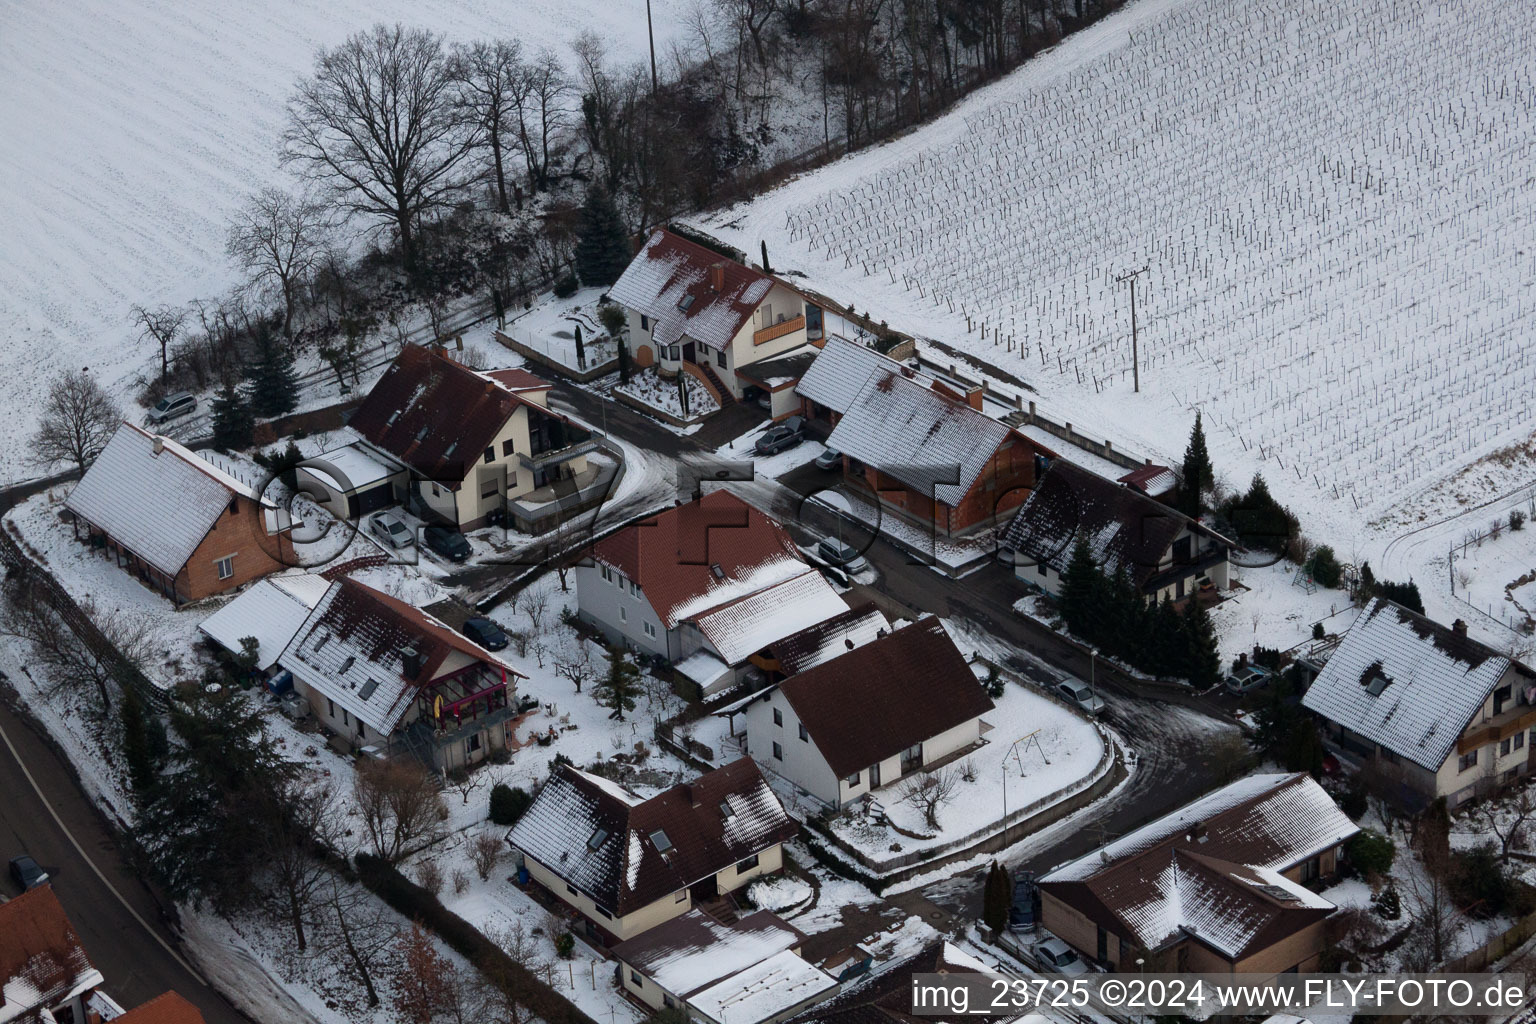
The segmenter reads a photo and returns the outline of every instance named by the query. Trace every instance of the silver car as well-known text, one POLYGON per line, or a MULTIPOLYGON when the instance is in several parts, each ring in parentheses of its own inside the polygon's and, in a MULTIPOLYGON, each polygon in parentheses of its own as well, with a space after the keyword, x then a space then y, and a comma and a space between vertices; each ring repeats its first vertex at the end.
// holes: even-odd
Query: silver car
POLYGON ((177 392, 164 397, 154 406, 146 416, 146 423, 156 425, 192 413, 197 407, 197 397, 189 392, 177 392))
POLYGON ((1091 716, 1097 716, 1105 710, 1106 704, 1088 685, 1076 680, 1068 680, 1058 684, 1057 689, 1060 694, 1080 708, 1084 712, 1091 716))
POLYGON ((824 538, 817 543, 816 554, 820 559, 849 573, 860 573, 869 567, 867 560, 850 545, 838 539, 824 538))
POLYGON ((381 512, 374 515, 370 522, 370 530, 392 547, 398 549, 413 546, 415 537, 401 518, 389 512, 381 512))
POLYGON ((1088 967, 1065 942, 1058 938, 1053 937, 1036 945, 1036 956, 1042 969, 1070 976, 1087 974, 1088 967))

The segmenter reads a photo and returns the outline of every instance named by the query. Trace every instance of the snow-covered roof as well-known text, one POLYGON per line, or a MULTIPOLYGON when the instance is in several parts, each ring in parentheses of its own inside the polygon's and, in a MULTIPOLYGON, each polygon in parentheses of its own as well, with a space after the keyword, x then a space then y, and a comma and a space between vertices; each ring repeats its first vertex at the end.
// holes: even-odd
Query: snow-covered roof
POLYGON ((47 1009, 102 984, 104 978, 93 966, 51 885, 44 884, 0 905, 0 1022, 19 1020, 40 1009, 47 1009))
MULTIPOLYGON (((836 336, 829 336, 811 366, 804 372, 795 388, 796 393, 838 413, 846 412, 870 378, 881 372, 902 371, 902 365, 870 347, 836 336)), ((925 386, 931 386, 932 378, 918 373, 916 379, 925 386)))
POLYGON ((331 484, 342 493, 360 491, 387 480, 403 470, 384 462, 364 449, 361 443, 354 442, 331 450, 300 464, 301 468, 331 484))
POLYGON ((66 507, 167 576, 176 575, 236 497, 260 502, 254 486, 170 439, 159 437, 125 421, 66 499, 66 507))
POLYGON ((695 908, 612 948, 613 957, 635 968, 673 996, 685 997, 781 952, 798 947, 803 940, 802 933, 769 911, 757 911, 729 925, 695 908))
POLYGON ((611 912, 623 916, 792 837, 798 830, 750 757, 745 757, 638 803, 605 780, 560 764, 508 836, 512 845, 611 912))
POLYGON ((1282 872, 1343 842, 1359 830, 1307 774, 1254 776, 1235 782, 1098 850, 1043 875, 1039 886, 1100 925, 1152 951, 1189 935, 1234 961, 1277 942, 1334 911, 1333 904, 1286 878, 1282 872))
POLYGON ((973 955, 967 952, 952 942, 946 940, 941 947, 940 962, 942 966, 981 973, 993 973, 994 969, 990 967, 973 955))
POLYGON ((724 349, 745 325, 773 288, 774 278, 664 229, 655 230, 609 292, 610 299, 651 318, 653 340, 659 345, 674 345, 685 335, 712 349, 724 349))
POLYGON ((956 507, 1012 432, 1010 427, 970 407, 965 402, 908 379, 899 367, 874 371, 851 402, 826 442, 827 446, 852 457, 949 506, 956 507))
POLYGON ((1513 665, 1531 686, 1536 676, 1493 649, 1385 599, 1377 598, 1359 615, 1303 698, 1304 707, 1431 771, 1437 771, 1454 749, 1461 733, 1513 665))
POLYGON ((269 577, 259 581, 203 621, 198 628, 208 637, 233 653, 241 653, 241 639, 254 636, 258 642, 257 668, 264 671, 276 663, 283 651, 331 585, 322 575, 300 572, 269 577))
POLYGON ((694 620, 705 637, 727 664, 735 665, 780 639, 846 611, 848 606, 817 570, 806 567, 797 575, 694 615, 694 620))
POLYGON ((673 670, 696 683, 703 689, 707 690, 723 676, 731 671, 730 667, 717 656, 707 649, 703 648, 673 666, 673 670))
POLYGON ((382 735, 391 733, 409 709, 414 695, 437 679, 451 655, 458 654, 502 676, 522 676, 492 654, 427 613, 344 576, 332 583, 277 660, 296 678, 382 735), (408 675, 402 653, 407 648, 416 650, 422 666, 414 676, 408 675))
POLYGON ((757 1024, 810 1002, 829 997, 839 991, 839 983, 827 973, 787 949, 700 992, 688 999, 688 1005, 697 1013, 716 1024, 757 1024))
POLYGON ((884 632, 889 632, 891 624, 872 602, 865 603, 813 624, 771 644, 774 654, 784 675, 793 675, 814 667, 874 640, 884 632))
POLYGON ((727 490, 718 490, 607 536, 592 546, 594 560, 614 568, 641 587, 644 596, 668 630, 680 621, 800 575, 808 568, 791 538, 780 525, 727 490))

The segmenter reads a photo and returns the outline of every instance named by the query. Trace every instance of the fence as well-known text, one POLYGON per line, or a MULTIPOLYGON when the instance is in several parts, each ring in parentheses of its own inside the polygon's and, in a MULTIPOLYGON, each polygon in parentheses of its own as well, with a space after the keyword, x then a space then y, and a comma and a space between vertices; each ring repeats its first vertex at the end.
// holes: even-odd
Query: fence
POLYGON ((492 334, 499 343, 517 353, 542 365, 549 366, 580 382, 588 382, 613 370, 617 364, 617 347, 613 340, 596 338, 583 343, 586 364, 584 368, 578 366, 574 350, 574 340, 568 344, 562 339, 553 340, 535 337, 531 332, 500 328, 492 334))
POLYGON ((1496 605, 1480 605, 1470 601, 1466 593, 1472 575, 1465 569, 1458 570, 1456 563, 1458 556, 1465 558, 1469 548, 1481 548, 1484 541, 1494 542, 1507 532, 1517 532, 1511 517, 1518 516, 1524 530, 1526 523, 1536 530, 1536 484, 1532 486, 1523 503, 1518 501, 1502 512, 1492 513, 1487 528, 1472 528, 1465 533, 1459 543, 1451 545, 1448 551, 1448 581, 1450 596, 1471 611, 1521 636, 1529 636, 1536 631, 1536 617, 1513 596, 1513 591, 1531 582, 1536 576, 1525 575, 1503 586, 1506 600, 1515 610, 1496 605), (1458 593, 1458 580, 1462 591, 1458 593))
POLYGON ((1519 920, 1510 928, 1495 936, 1482 946, 1462 956, 1447 962, 1440 970, 1445 973, 1468 973, 1482 971, 1514 950, 1536 934, 1536 912, 1519 920))

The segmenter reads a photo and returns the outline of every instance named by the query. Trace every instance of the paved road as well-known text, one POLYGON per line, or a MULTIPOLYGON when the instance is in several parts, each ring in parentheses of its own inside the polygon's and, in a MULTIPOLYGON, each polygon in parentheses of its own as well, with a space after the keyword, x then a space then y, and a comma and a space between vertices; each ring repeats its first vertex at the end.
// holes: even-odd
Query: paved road
MULTIPOLYGON (((124 1007, 133 1007, 172 988, 196 1004, 210 1024, 251 1024, 184 963, 176 937, 162 919, 156 898, 124 859, 97 809, 77 786, 69 765, 22 719, 0 701, 0 839, 0 851, 6 859, 26 851, 51 874, 53 887, 93 962, 105 977, 104 989, 124 1007)), ((18 892, 8 875, 4 878, 5 894, 14 897, 18 892)))

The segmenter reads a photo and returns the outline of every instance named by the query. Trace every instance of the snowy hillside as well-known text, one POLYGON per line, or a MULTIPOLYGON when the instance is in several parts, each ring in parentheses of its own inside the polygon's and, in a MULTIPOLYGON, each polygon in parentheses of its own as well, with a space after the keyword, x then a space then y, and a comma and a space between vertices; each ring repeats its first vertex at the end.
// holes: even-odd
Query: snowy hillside
MULTIPOLYGON (((0 403, 4 452, 13 453, 35 424, 31 412, 41 382, 64 366, 89 366, 107 382, 122 385, 145 366, 150 355, 128 322, 128 307, 213 297, 237 281, 222 252, 228 215, 248 191, 283 179, 275 158, 287 96, 297 78, 310 69, 315 50, 381 21, 431 28, 460 41, 503 37, 520 39, 527 52, 549 45, 569 60, 568 42, 589 27, 611 42, 616 57, 639 60, 646 47, 645 0, 417 0, 227 3, 210 0, 84 0, 68 3, 16 0, 5 5, 0 25, 0 189, 0 403)), ((680 31, 690 3, 685 0, 652 0, 660 48, 680 31)), ((14 478, 24 470, 10 453, 0 460, 0 479, 14 478)))
MULTIPOLYGON (((1385 0, 1141 0, 967 101, 949 117, 893 143, 843 161, 720 217, 713 229, 750 252, 765 238, 777 269, 802 269, 817 288, 895 325, 968 349, 1039 388, 1049 414, 1165 458, 1181 453, 1194 408, 1202 408, 1219 467, 1238 486, 1257 468, 1299 510, 1314 537, 1370 547, 1358 524, 1399 511, 1444 477, 1533 430, 1536 354, 1528 339, 1536 320, 1535 182, 1528 161, 1536 126, 1536 5, 1385 0), (1132 394, 1129 290, 1116 277, 1147 265, 1137 289, 1142 394, 1132 394)), ((1481 501, 1536 475, 1527 460, 1490 473, 1481 501)), ((1430 518, 1455 510, 1443 493, 1429 506, 1430 518)))

